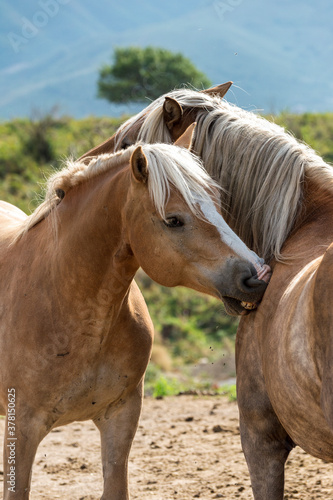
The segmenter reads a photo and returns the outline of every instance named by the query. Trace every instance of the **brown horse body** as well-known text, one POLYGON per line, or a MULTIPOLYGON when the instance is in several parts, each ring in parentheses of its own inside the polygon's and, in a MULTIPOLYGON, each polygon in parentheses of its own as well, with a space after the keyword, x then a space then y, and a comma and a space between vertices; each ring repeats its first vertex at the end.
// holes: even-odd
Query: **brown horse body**
MULTIPOLYGON (((248 246, 270 261, 273 271, 272 278, 259 308, 241 319, 236 343, 237 386, 242 444, 249 467, 255 500, 279 500, 283 498, 285 461, 295 443, 314 456, 333 462, 333 345, 331 281, 333 274, 333 191, 333 169, 311 150, 278 127, 257 116, 230 105, 217 96, 222 96, 230 85, 226 84, 204 92, 175 91, 157 100, 137 116, 131 119, 111 138, 103 144, 103 150, 126 147, 138 138, 148 142, 173 142, 191 122, 197 121, 193 150, 202 157, 206 169, 225 190, 222 200, 222 213, 229 224, 248 246)), ((86 155, 95 155, 93 150, 86 155)))
POLYGON ((270 285, 259 309, 242 319, 237 334, 236 358, 237 368, 237 394, 240 413, 240 424, 242 444, 249 468, 255 500, 279 500, 283 499, 285 462, 293 446, 298 445, 310 454, 327 461, 333 461, 333 423, 332 358, 333 334, 331 284, 333 258, 333 200, 329 203, 325 200, 322 206, 318 204, 318 211, 288 239, 283 250, 285 256, 289 253, 295 256, 289 264, 274 263, 270 285))
POLYGON ((154 279, 167 286, 184 285, 220 298, 229 293, 240 301, 259 301, 267 284, 256 279, 254 266, 260 260, 242 244, 225 225, 214 200, 215 187, 190 153, 182 148, 164 145, 139 147, 91 162, 88 167, 79 163, 56 175, 51 183, 46 201, 28 218, 16 208, 3 203, 0 208, 1 323, 0 332, 0 350, 2 357, 0 368, 0 411, 7 416, 4 443, 4 499, 21 500, 29 498, 31 468, 38 444, 52 428, 78 420, 93 419, 101 434, 104 487, 103 500, 128 500, 127 471, 128 457, 141 409, 144 375, 151 352, 153 328, 144 300, 133 278, 140 265, 154 279), (177 166, 183 172, 176 181, 158 184, 166 171, 173 175, 177 166), (208 204, 218 223, 207 222, 198 208, 208 204), (226 234, 242 253, 242 257, 222 240, 226 234))

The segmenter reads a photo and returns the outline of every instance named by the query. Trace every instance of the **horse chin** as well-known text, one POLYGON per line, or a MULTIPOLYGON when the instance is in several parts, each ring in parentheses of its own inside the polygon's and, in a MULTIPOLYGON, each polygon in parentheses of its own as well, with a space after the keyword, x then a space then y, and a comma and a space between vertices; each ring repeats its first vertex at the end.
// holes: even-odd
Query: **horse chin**
POLYGON ((231 297, 223 296, 222 298, 225 308, 226 312, 230 315, 235 316, 239 316, 239 315, 243 316, 248 314, 251 310, 255 310, 257 308, 257 304, 256 303, 252 303, 241 301, 231 297))

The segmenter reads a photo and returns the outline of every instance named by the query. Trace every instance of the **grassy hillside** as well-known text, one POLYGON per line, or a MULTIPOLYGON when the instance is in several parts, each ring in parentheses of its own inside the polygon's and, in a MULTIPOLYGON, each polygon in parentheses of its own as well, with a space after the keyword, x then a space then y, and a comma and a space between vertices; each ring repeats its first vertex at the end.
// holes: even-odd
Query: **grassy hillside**
POLYGON ((333 164, 333 113, 315 113, 293 114, 286 112, 284 112, 276 116, 271 116, 267 118, 282 126, 287 130, 288 130, 298 139, 308 144, 321 156, 328 162, 333 164))
MULTIPOLYGON (((152 365, 148 375, 148 381, 162 370, 170 370, 183 365, 202 367, 201 372, 212 373, 213 364, 227 375, 233 375, 233 349, 237 320, 228 317, 219 301, 182 288, 171 289, 163 288, 152 282, 143 272, 139 272, 137 278, 146 300, 156 329, 156 339, 152 365)), ((63 158, 69 156, 77 157, 112 134, 124 119, 94 118, 75 120, 68 117, 55 118, 52 114, 32 120, 16 120, 0 124, 0 198, 18 206, 27 213, 31 213, 42 197, 44 180, 54 168, 60 168, 63 158)), ((293 132, 297 138, 306 142, 316 149, 327 161, 333 162, 333 113, 293 115, 286 113, 269 118, 293 132)), ((163 390, 169 387, 169 381, 161 381, 163 390)), ((196 373, 194 369, 190 373, 196 373)))
POLYGON ((29 214, 38 205, 43 189, 43 183, 52 170, 60 168, 64 158, 69 157, 76 158, 115 132, 119 125, 124 121, 124 117, 116 119, 87 118, 77 121, 67 117, 57 118, 52 114, 41 117, 36 116, 33 120, 19 119, 0 124, 0 198, 16 205, 29 214))

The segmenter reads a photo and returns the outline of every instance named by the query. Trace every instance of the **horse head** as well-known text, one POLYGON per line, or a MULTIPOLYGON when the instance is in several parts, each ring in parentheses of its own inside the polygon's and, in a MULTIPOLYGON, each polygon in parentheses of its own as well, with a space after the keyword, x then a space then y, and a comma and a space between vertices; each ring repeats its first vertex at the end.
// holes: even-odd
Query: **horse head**
POLYGON ((151 278, 162 285, 171 287, 181 285, 206 293, 223 300, 229 314, 245 314, 247 309, 255 308, 266 288, 269 277, 269 269, 255 253, 249 250, 224 221, 220 211, 220 190, 203 169, 199 160, 183 147, 187 138, 189 148, 194 127, 190 127, 176 144, 176 148, 165 144, 137 146, 132 152, 130 161, 131 173, 131 180, 124 212, 125 227, 127 228, 127 243, 138 263, 151 278), (172 168, 165 174, 167 155, 172 158, 172 168), (164 170, 161 169, 155 151, 164 158, 164 170))
MULTIPOLYGON (((194 106, 189 106, 182 104, 176 97, 166 94, 155 101, 140 113, 131 118, 110 138, 81 156, 79 160, 88 164, 92 157, 107 153, 112 153, 120 149, 126 149, 137 142, 139 138, 142 125, 152 112, 154 118, 156 114, 156 108, 160 107, 164 123, 168 131, 163 141, 159 137, 158 142, 175 142, 187 129, 195 121, 198 108, 194 106)), ((231 86, 233 82, 230 81, 211 88, 200 91, 199 94, 203 94, 212 97, 216 96, 220 98, 223 98, 231 86)), ((144 142, 157 142, 148 140, 144 142)))

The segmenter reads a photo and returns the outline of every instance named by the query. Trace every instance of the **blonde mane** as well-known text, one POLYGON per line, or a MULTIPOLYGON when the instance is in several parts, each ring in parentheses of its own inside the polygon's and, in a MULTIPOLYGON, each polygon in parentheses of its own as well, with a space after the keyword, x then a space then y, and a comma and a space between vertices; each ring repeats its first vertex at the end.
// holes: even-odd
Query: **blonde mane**
MULTIPOLYGON (((166 144, 141 144, 144 153, 148 161, 148 190, 157 211, 165 219, 165 213, 164 209, 170 194, 170 186, 174 187, 185 201, 190 209, 199 217, 204 217, 198 210, 197 201, 208 201, 214 199, 217 203, 219 199, 220 188, 206 172, 200 159, 186 149, 166 144)), ((57 172, 47 180, 45 199, 33 213, 23 221, 17 232, 15 239, 16 240, 49 215, 54 212, 56 207, 71 189, 103 173, 116 168, 121 164, 129 165, 131 156, 137 145, 133 145, 126 150, 117 152, 113 154, 104 154, 91 159, 88 165, 78 161, 67 160, 63 169, 57 172)), ((57 220, 53 216, 51 221, 57 220)))
MULTIPOLYGON (((177 100, 184 109, 197 111, 195 119, 197 124, 193 149, 202 159, 207 172, 218 182, 225 192, 222 198, 224 216, 229 225, 250 248, 267 260, 274 256, 278 260, 283 260, 280 249, 292 230, 303 206, 304 183, 309 181, 314 183, 319 190, 329 191, 333 196, 333 168, 326 163, 308 146, 299 142, 282 128, 251 112, 245 111, 228 103, 217 96, 212 96, 192 90, 182 89, 165 94, 177 100)), ((148 142, 173 142, 163 119, 163 105, 165 96, 161 96, 142 112, 126 122, 121 131, 120 142, 134 122, 142 122, 139 139, 148 142)))

